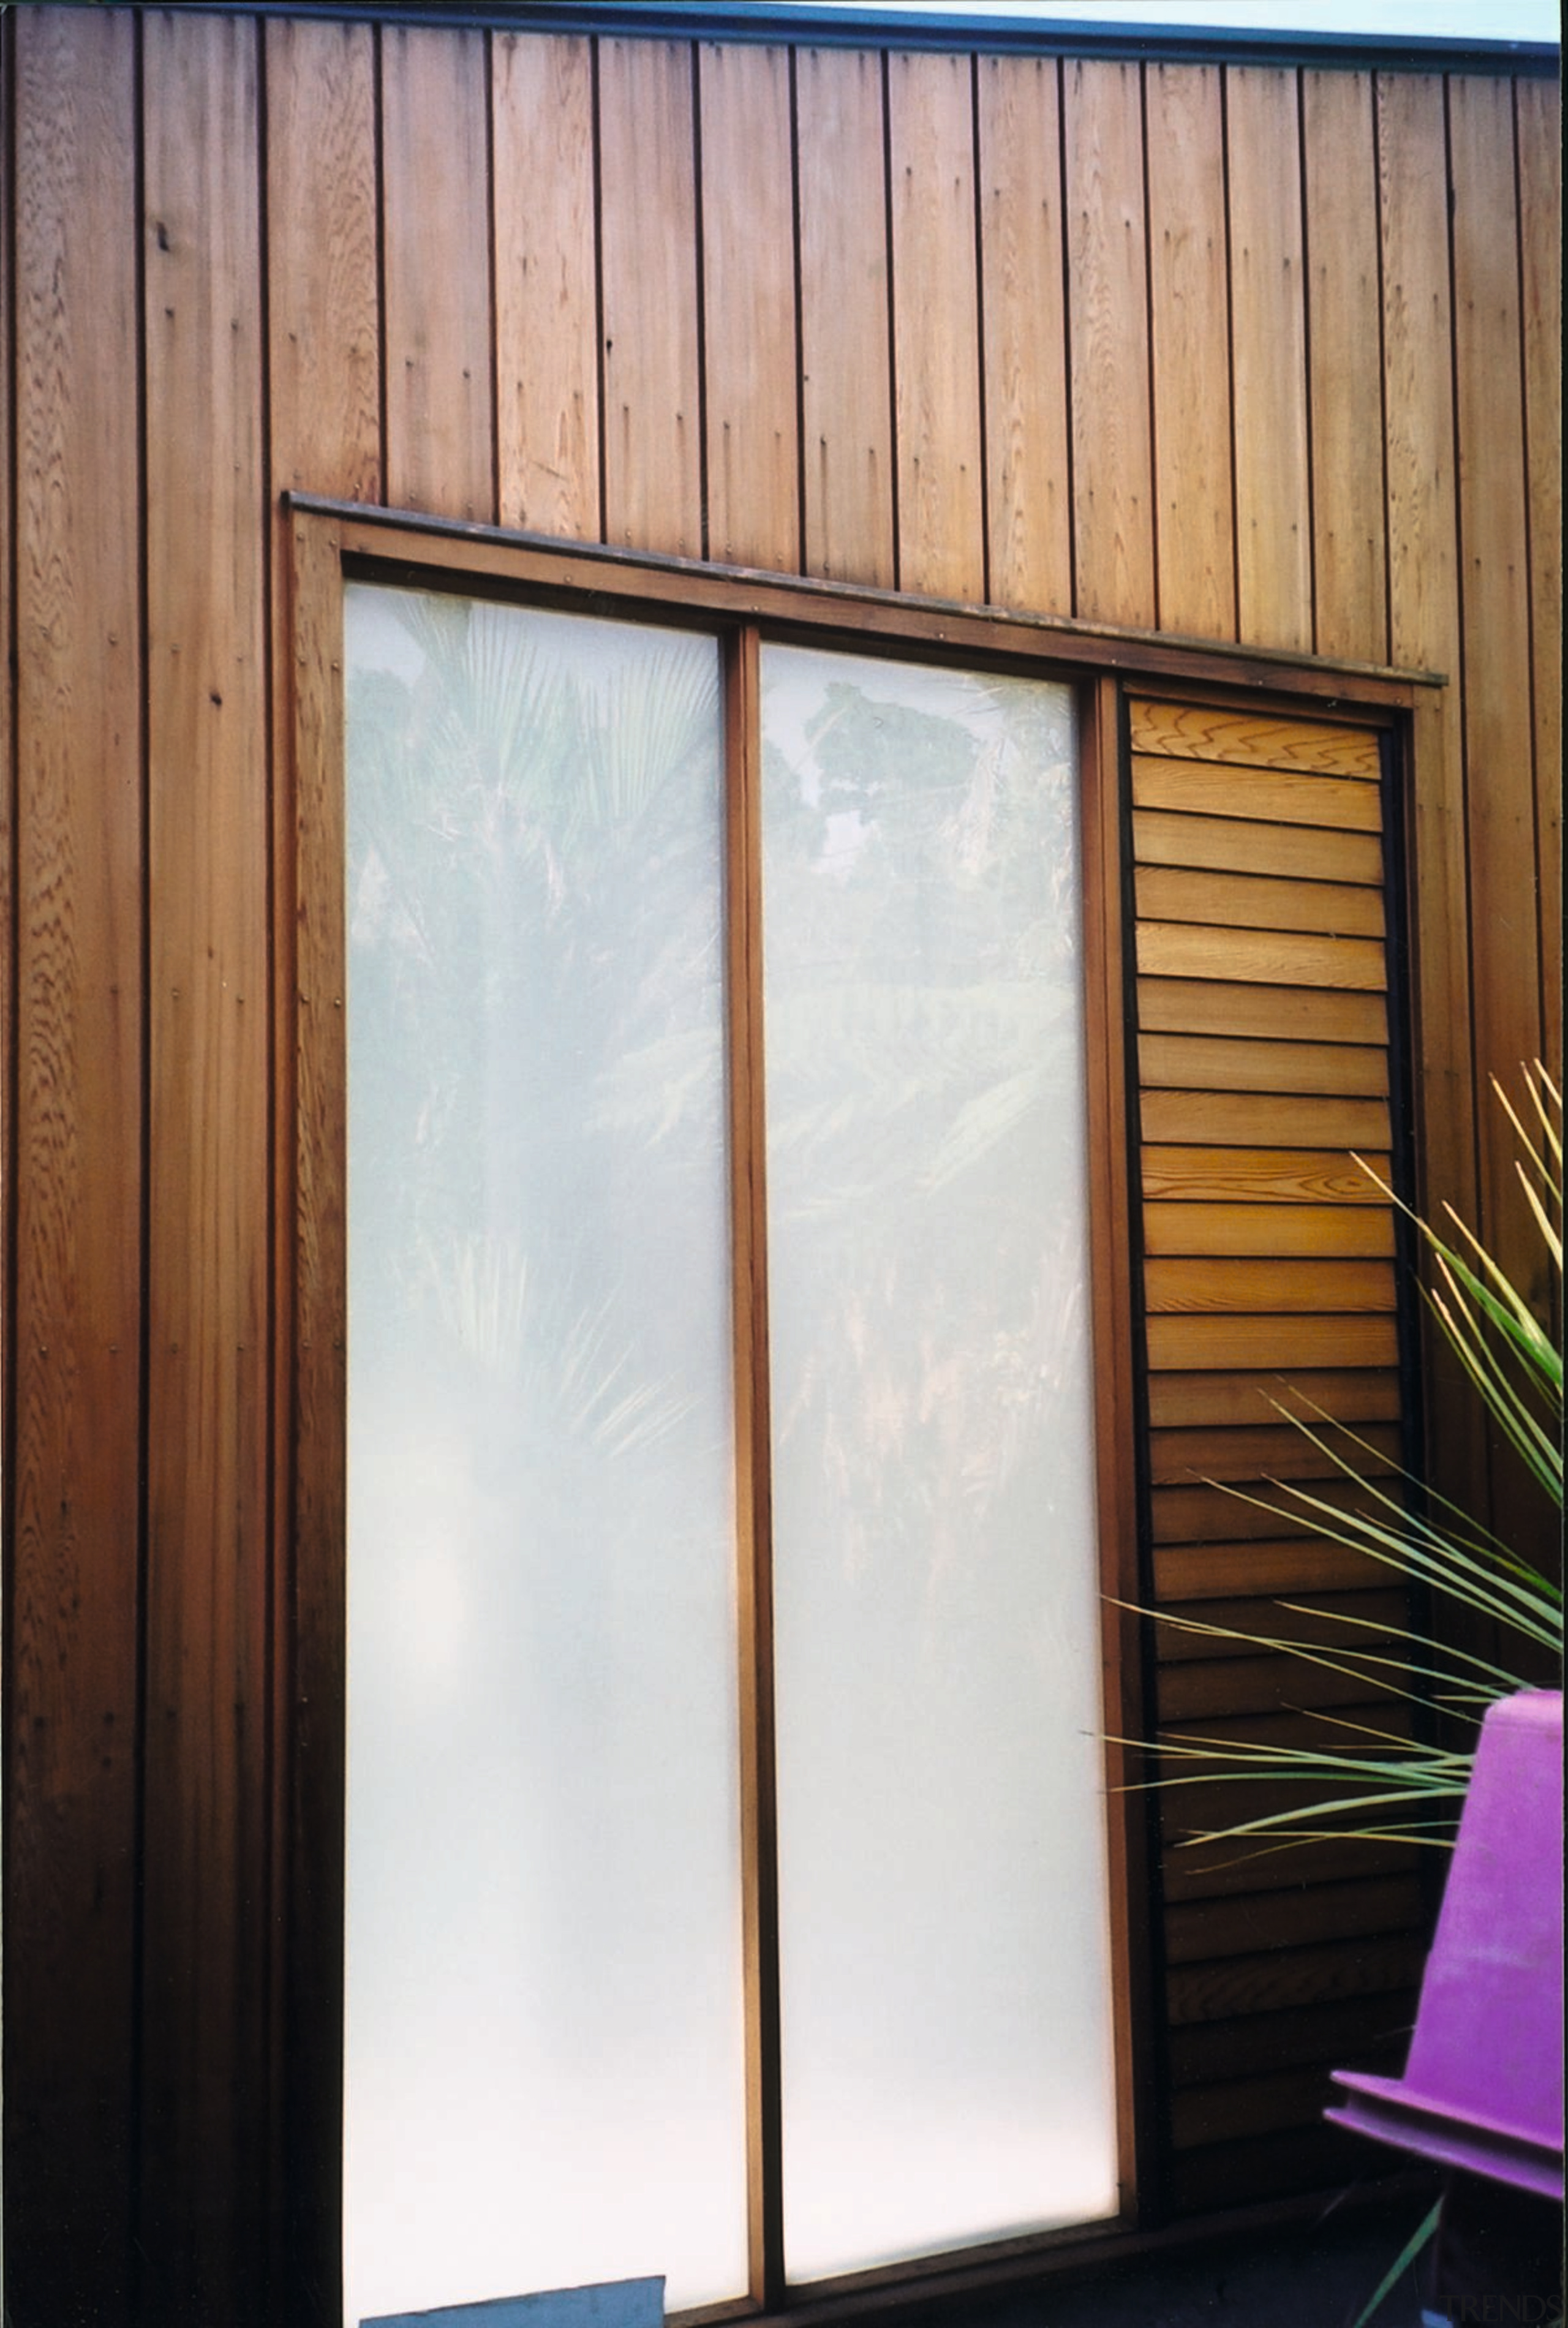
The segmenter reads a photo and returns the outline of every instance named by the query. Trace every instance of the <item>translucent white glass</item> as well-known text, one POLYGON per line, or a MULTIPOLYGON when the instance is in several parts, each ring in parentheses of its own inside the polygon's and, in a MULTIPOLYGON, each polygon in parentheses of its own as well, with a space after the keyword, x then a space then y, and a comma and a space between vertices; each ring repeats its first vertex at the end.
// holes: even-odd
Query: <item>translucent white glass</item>
POLYGON ((746 2286, 737 1786, 729 1258, 722 1030, 721 782, 718 650, 701 637, 355 585, 347 607, 350 1292, 345 2319, 662 2271, 672 2305, 733 2296, 746 2286))
POLYGON ((1086 1284, 1084 1095, 1071 696, 1061 687, 793 649, 764 652, 765 999, 786 2269, 796 2281, 1113 2212, 1116 2185, 1086 1284))

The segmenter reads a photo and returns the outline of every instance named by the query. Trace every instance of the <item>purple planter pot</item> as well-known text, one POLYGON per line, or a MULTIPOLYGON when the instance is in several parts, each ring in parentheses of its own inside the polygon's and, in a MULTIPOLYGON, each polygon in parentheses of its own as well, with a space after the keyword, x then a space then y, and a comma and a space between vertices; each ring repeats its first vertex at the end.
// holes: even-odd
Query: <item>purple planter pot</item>
POLYGON ((1325 2116, 1373 2139, 1559 2201, 1563 2190, 1563 1693, 1526 1692, 1496 1704, 1486 1715, 1432 1948, 1428 1959, 1406 2070, 1402 2080, 1347 2071, 1333 2073, 1347 2099, 1325 2116))

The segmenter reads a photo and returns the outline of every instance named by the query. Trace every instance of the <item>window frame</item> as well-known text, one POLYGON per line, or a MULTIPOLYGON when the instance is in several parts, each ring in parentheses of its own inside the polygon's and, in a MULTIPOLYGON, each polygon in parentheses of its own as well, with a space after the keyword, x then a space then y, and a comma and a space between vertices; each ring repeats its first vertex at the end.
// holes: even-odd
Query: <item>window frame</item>
POLYGON ((1140 1751, 1121 1741, 1148 1735, 1138 1494, 1124 680, 1209 702, 1268 696, 1316 717, 1352 708, 1358 721, 1387 726, 1413 701, 1414 677, 681 562, 292 495, 284 503, 290 748, 274 803, 276 1842, 288 1901, 276 1994, 283 2148, 277 2163, 280 2309, 287 2316, 341 2318, 346 1591, 346 1027, 345 1011, 343 587, 351 580, 417 587, 706 631, 718 639, 722 668, 750 2289, 746 2297, 671 2315, 694 2322, 850 2315, 919 2289, 977 2288, 1084 2261, 1142 2224, 1153 2181, 1159 2097, 1158 1901, 1140 1751), (1012 671, 1075 690, 1079 767, 1092 1348, 1119 2208, 1115 2218, 785 2287, 783 2276, 771 1664, 765 1181, 761 1084, 742 1069, 761 1017, 759 647, 767 639, 1012 671))

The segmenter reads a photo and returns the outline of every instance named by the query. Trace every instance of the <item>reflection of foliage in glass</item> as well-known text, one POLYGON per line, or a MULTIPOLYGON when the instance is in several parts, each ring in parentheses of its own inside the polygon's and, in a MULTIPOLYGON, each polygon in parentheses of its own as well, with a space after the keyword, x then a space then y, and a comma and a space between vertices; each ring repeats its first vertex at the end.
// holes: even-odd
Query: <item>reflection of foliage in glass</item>
POLYGON ((819 683, 803 718, 787 670, 765 697, 769 1149, 775 1202, 814 1223, 815 1251, 831 1253, 832 1294, 811 1348, 788 1354, 775 1377, 779 1437, 802 1430, 821 1440, 833 1528, 852 1572, 919 1558, 948 1604, 979 1584, 984 1525, 1011 1504, 1048 1525, 1054 1486, 1047 1446, 1052 1405, 1080 1385, 1083 1351, 1081 1220, 1075 1208, 1042 1235, 1038 1187, 1071 1178, 1081 1136, 1076 869, 1067 717, 1061 690, 893 669, 857 662, 819 683))

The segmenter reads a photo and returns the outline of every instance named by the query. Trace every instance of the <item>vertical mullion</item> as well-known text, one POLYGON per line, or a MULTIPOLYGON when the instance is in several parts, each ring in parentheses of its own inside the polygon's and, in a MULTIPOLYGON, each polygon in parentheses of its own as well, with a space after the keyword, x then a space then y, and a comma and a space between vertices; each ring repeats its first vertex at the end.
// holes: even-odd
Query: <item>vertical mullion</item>
POLYGON ((764 2308, 777 2303, 783 2289, 776 1822, 774 1715, 770 1410, 767 1345, 765 1165, 762 1038, 760 639, 748 626, 727 638, 725 677, 729 1090, 732 1200, 742 1861, 750 2295, 764 2308))

